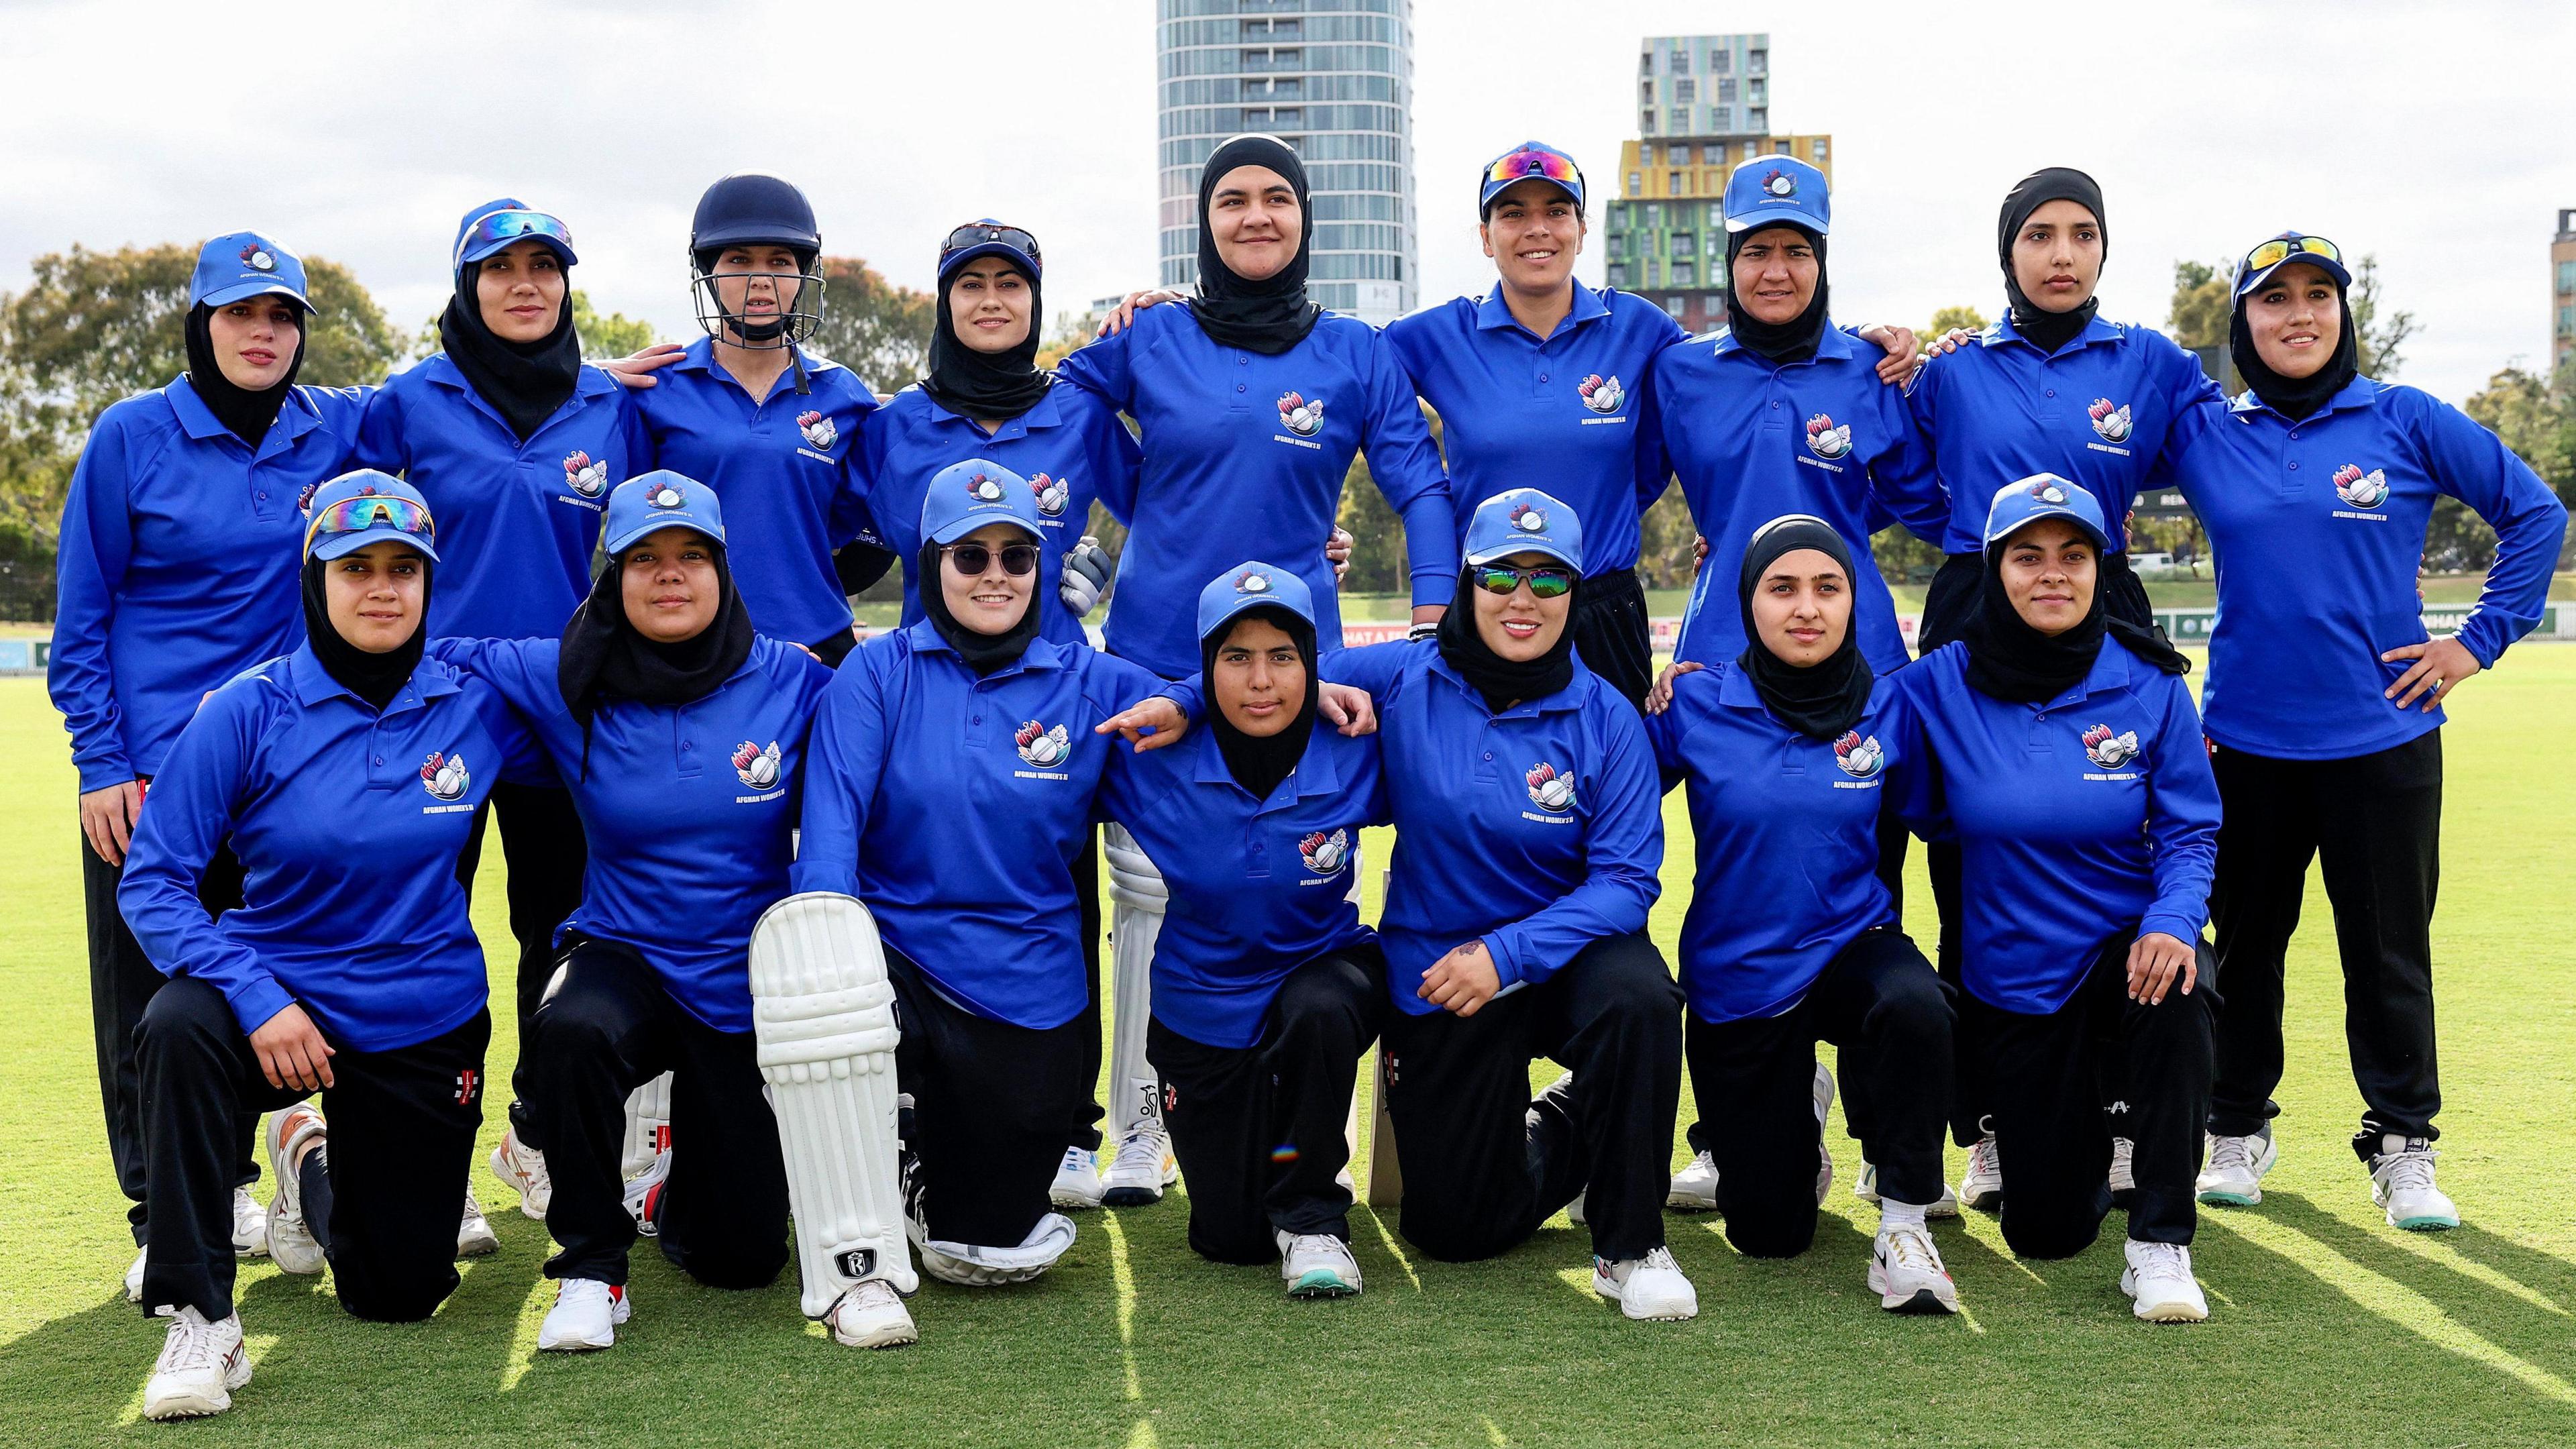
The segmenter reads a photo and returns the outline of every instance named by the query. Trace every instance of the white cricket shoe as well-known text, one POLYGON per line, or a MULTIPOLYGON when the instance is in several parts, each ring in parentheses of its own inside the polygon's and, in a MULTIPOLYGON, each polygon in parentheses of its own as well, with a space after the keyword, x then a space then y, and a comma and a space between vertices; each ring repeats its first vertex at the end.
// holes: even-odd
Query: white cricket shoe
POLYGON ((1068 1147, 1049 1189, 1050 1201, 1056 1208, 1071 1210, 1095 1209, 1102 1206, 1104 1189, 1096 1151, 1080 1147, 1068 1147))
POLYGON ((1572 1227, 1588 1227, 1587 1205, 1588 1187, 1579 1193, 1569 1202, 1564 1210, 1572 1227))
POLYGON ((1666 1204, 1668 1209, 1688 1213, 1718 1211, 1717 1194, 1719 1174, 1711 1152, 1699 1151, 1683 1169, 1672 1176, 1666 1204))
POLYGON ((304 1275, 321 1273, 326 1255, 303 1217, 298 1164, 306 1154, 308 1142, 317 1151, 328 1141, 324 1118, 309 1104, 300 1102, 268 1116, 265 1145, 276 1190, 266 1214, 265 1230, 269 1254, 281 1271, 304 1275))
POLYGON ((1958 1312, 1957 1291, 1927 1230, 1911 1226, 1882 1227, 1876 1237, 1867 1281, 1870 1289, 1880 1295, 1883 1309, 1900 1314, 1942 1314, 1958 1312))
POLYGON ((2209 1316, 2206 1300, 2192 1272, 2189 1248, 2180 1245, 2129 1240, 2124 1247, 2126 1265, 2118 1283, 2121 1291, 2132 1296, 2135 1317, 2149 1322, 2201 1322, 2209 1316))
POLYGON ((1110 1167, 1101 1174, 1103 1204, 1110 1207, 1138 1207, 1159 1202, 1165 1189, 1177 1181, 1178 1171, 1167 1133, 1158 1126, 1137 1126, 1125 1133, 1110 1167))
MULTIPOLYGON (((1874 1205, 1883 1201, 1878 1185, 1877 1165, 1864 1158, 1852 1190, 1856 1198, 1874 1205)), ((1960 1214, 1959 1198, 1945 1181, 1937 1200, 1925 1206, 1925 1217, 1930 1218, 1956 1219, 1960 1214)))
POLYGON ((148 1258, 148 1246, 140 1249, 124 1274, 123 1284, 128 1302, 140 1303, 142 1295, 142 1285, 148 1258))
POLYGON ((171 1318, 163 1346, 144 1393, 142 1412, 145 1418, 163 1420, 221 1414, 231 1407, 231 1393, 247 1385, 253 1375, 237 1313, 210 1323, 196 1307, 180 1307, 171 1318))
POLYGON ((2197 1201, 2213 1205, 2251 1207, 2263 1202, 2260 1182, 2277 1163, 2278 1147, 2268 1123, 2255 1134, 2239 1136, 2208 1134, 2206 1165, 2196 1181, 2197 1201))
POLYGON ((899 1291, 884 1279, 866 1279, 842 1293, 823 1317, 836 1342, 846 1346, 864 1348, 887 1348, 918 1342, 918 1329, 899 1291))
POLYGON ((247 1186, 237 1186, 234 1191, 232 1205, 233 1222, 232 1245, 239 1256, 264 1256, 266 1252, 266 1212, 253 1196, 247 1186))
POLYGON ((519 1141, 513 1129, 505 1129, 504 1138, 490 1156, 489 1164, 495 1176, 518 1195, 521 1214, 534 1220, 543 1221, 551 1201, 551 1183, 543 1153, 519 1141))
POLYGON ((2125 1137, 2113 1137, 2112 1142, 2112 1155, 2107 1174, 2107 1186, 2115 1205, 2126 1208, 2135 1192, 2135 1184, 2133 1167, 2134 1145, 2133 1140, 2125 1137))
POLYGON ((1694 1318, 1699 1310, 1695 1289, 1666 1247, 1658 1246, 1641 1258, 1614 1262, 1595 1256, 1593 1290, 1602 1297, 1618 1302, 1625 1318, 1642 1321, 1680 1321, 1694 1318))
POLYGON ((1280 1231, 1275 1235, 1282 1254, 1282 1273, 1287 1295, 1293 1298, 1335 1298, 1359 1295, 1362 1291, 1362 1274, 1346 1242, 1328 1234, 1291 1235, 1280 1231))
POLYGON ((2373 1204, 2384 1209, 2389 1225, 2412 1231, 2448 1230, 2461 1225, 2456 1206, 2435 1184, 2435 1166, 2439 1153, 2424 1139, 2384 1133, 2381 1152, 2369 1161, 2373 1204))
POLYGON ((666 1148, 656 1153, 651 1165, 643 1172, 625 1184, 622 1190, 622 1204, 634 1222, 639 1236, 658 1237, 660 1213, 667 1193, 672 1151, 666 1148))
POLYGON ((497 1252, 499 1247, 497 1235, 470 1189, 464 1197, 456 1245, 456 1256, 460 1258, 487 1256, 497 1252))
MULTIPOLYGON (((1812 1088, 1815 1113, 1820 1129, 1824 1126, 1836 1092, 1835 1080, 1826 1066, 1820 1060, 1816 1065, 1812 1088)), ((1827 1198, 1833 1177, 1833 1164, 1830 1152, 1820 1136, 1819 1149, 1820 1164, 1816 1188, 1816 1203, 1820 1208, 1827 1198)))
POLYGON ((1958 1196, 1966 1206, 1983 1211, 1998 1211, 2002 1200, 2003 1186, 1997 1138, 1988 1132, 1970 1150, 1967 1170, 1960 1183, 1958 1196))
POLYGON ((614 1346, 616 1327, 628 1321, 632 1312, 627 1287, 584 1278, 567 1278, 560 1282, 556 1301, 541 1324, 537 1346, 540 1351, 560 1352, 598 1350, 614 1346))

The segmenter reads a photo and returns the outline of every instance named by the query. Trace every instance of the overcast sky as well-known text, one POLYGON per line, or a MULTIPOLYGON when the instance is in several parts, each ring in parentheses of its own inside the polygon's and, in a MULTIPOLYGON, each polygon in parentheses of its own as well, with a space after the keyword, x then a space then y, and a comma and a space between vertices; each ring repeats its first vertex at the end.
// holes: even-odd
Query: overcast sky
MULTIPOLYGON (((442 305, 452 228, 466 206, 506 192, 567 218, 583 259, 573 278, 601 305, 690 336, 683 241, 697 192, 732 169, 776 170, 814 198, 829 251, 864 256, 899 284, 929 286, 939 239, 953 223, 990 212, 1034 229, 1045 245, 1051 313, 1151 280, 1155 250, 1152 0, 958 4, 519 3, 491 6, 0 2, 9 83, 0 99, 0 290, 23 286, 31 258, 70 246, 184 241, 251 226, 352 266, 406 330, 442 305)), ((2545 362, 2550 305, 2547 251, 2557 206, 2576 206, 2576 3, 2122 5, 1613 3, 1609 0, 1416 0, 1415 115, 1424 300, 1490 287, 1469 191, 1483 160, 1532 134, 1573 150, 1604 197, 1615 190, 1618 141, 1633 132, 1636 42, 1645 34, 1769 31, 1775 129, 1835 136, 1834 312, 1918 324, 1944 303, 2000 307, 1992 228, 2001 193, 2035 165, 2077 164, 2104 183, 2111 245, 2103 315, 2162 324, 2176 257, 2220 258, 2292 224, 2379 257, 2389 299, 2419 316, 2400 376, 2457 401, 2510 361, 2545 362)))

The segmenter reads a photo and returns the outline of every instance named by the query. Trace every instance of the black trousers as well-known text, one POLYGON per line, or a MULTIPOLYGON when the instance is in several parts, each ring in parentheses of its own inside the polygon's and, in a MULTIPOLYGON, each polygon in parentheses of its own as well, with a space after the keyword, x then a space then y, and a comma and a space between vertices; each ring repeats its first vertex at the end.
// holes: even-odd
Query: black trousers
POLYGON ((2111 1205, 2107 1182, 2114 1131, 2132 1140, 2136 1192, 2128 1207, 2128 1237, 2142 1241, 2190 1244, 2196 1223, 2195 1189, 2209 1094, 2214 1019, 2220 1012, 2217 963, 2206 945, 2196 943, 2199 979, 2189 996, 2175 987, 2158 1006, 2131 1001, 2126 994, 2126 963, 2134 935, 2124 931, 2100 948, 2074 996, 2058 1012, 2042 1015, 2010 1012, 1963 994, 1960 1051, 1986 1060, 1994 1093, 1993 1124, 2006 1181, 2000 1227, 2006 1243, 2020 1256, 2049 1259, 2071 1256, 2092 1244, 2111 1205), (2101 1095, 2106 1066, 2128 1095, 2105 1108, 2101 1095))
POLYGON ((2440 1103, 2429 926, 2438 891, 2442 772, 2439 729, 2401 746, 2353 758, 2313 761, 2281 760, 2218 747, 2212 761, 2224 809, 2211 902, 2217 954, 2228 981, 2228 1012, 2219 1018, 2217 1070, 2208 1130, 2227 1135, 2252 1134, 2280 1110, 2270 1097, 2283 1075, 2283 979, 2286 948, 2299 923, 2309 865, 2319 860, 2334 917, 2345 984, 2346 1031, 2354 1076, 2366 1108, 2356 1150, 2375 1154, 2383 1132, 2432 1139, 2440 1103))
POLYGON ((523 1143, 543 1150, 547 1144, 526 1104, 529 1092, 527 1064, 533 1014, 558 959, 554 933, 580 903, 587 855, 586 839, 568 789, 499 783, 494 786, 488 806, 477 815, 468 845, 458 860, 459 879, 470 894, 482 847, 486 816, 497 816, 506 865, 506 888, 511 933, 519 948, 515 987, 515 1016, 520 1046, 512 1077, 511 1124, 523 1143))
POLYGON ((677 1005, 649 965, 624 945, 584 939, 573 943, 540 1001, 528 1052, 529 1106, 547 1148, 553 1195, 546 1222, 560 1249, 545 1265, 546 1276, 625 1283, 636 1226, 623 1205, 624 1103, 632 1090, 666 1071, 672 1072, 670 1174, 658 1203, 658 1243, 665 1257, 699 1281, 718 1288, 758 1288, 773 1282, 788 1260, 788 1188, 777 1126, 765 1093, 752 1032, 718 1032, 677 1005))
POLYGON ((1619 569, 1583 579, 1577 589, 1570 624, 1576 648, 1586 667, 1613 687, 1613 691, 1633 705, 1640 705, 1653 684, 1651 628, 1643 589, 1633 569, 1619 569))
MULTIPOLYGON (((140 1119, 140 1084, 135 1033, 148 1003, 169 980, 155 967, 123 919, 116 897, 122 871, 99 856, 84 837, 81 845, 95 1053, 112 1168, 128 1201, 130 1230, 138 1247, 149 1241, 145 1203, 147 1158, 140 1119)), ((228 848, 219 849, 199 882, 199 901, 213 918, 242 904, 243 869, 228 848)), ((235 1148, 234 1186, 256 1182, 257 1113, 249 1113, 228 1130, 225 1140, 235 1148)))
POLYGON ((1048 1189, 1079 1114, 1088 1108, 1097 1073, 1082 1076, 1085 1059, 1097 1062, 1098 1031, 1091 1030, 1087 1058, 1081 1017, 1054 1028, 1033 1029, 980 1017, 940 994, 913 962, 889 945, 885 950, 901 1035, 896 1055, 899 1088, 914 1099, 903 1126, 910 1200, 931 1239, 990 1247, 1018 1247, 1051 1209, 1048 1189))
POLYGON ((1471 1017, 1391 1011, 1384 1029, 1389 1101, 1405 1185, 1399 1231, 1428 1256, 1453 1262, 1495 1256, 1526 1240, 1544 1220, 1583 1192, 1595 1253, 1609 1260, 1633 1259, 1664 1243, 1663 1214, 1681 1075, 1680 990, 1653 944, 1638 934, 1598 939, 1546 981, 1493 999, 1471 1017), (1528 1064, 1543 1056, 1572 1071, 1571 1087, 1529 1096, 1528 1064))
MULTIPOLYGON (((339 1301, 354 1317, 408 1322, 428 1317, 460 1282, 452 1260, 481 1111, 489 1012, 479 1012, 461 1027, 412 1046, 366 1053, 332 1042, 334 1085, 321 1091, 321 1108, 330 1127, 327 1172, 305 1171, 304 1214, 328 1256, 339 1301)), ((143 1306, 194 1306, 210 1320, 232 1313, 236 1263, 230 1240, 233 1163, 223 1132, 238 1116, 282 1109, 311 1094, 271 1086, 221 991, 199 979, 175 978, 147 1005, 138 1035, 144 1136, 149 1159, 151 1246, 144 1279, 143 1306)))
POLYGON ((1351 1193, 1337 1179, 1349 1160, 1346 1130, 1359 1058, 1376 1036, 1384 1002, 1384 956, 1371 944, 1315 958, 1297 968, 1280 984, 1257 1044, 1242 1048, 1215 1047, 1187 1038, 1156 1019, 1148 1025, 1148 1055, 1164 1083, 1164 1120, 1190 1190, 1189 1246, 1206 1258, 1225 1263, 1268 1263, 1280 1256, 1273 1232, 1332 1235, 1347 1242, 1351 1193))
POLYGON ((1817 1040, 1838 1045, 1845 1076, 1873 1106, 1864 1144, 1885 1198, 1929 1206, 1943 1191, 1941 1154, 1952 1062, 1954 1015, 1947 991, 1909 938, 1891 927, 1865 932, 1835 957, 1798 1005, 1778 1015, 1713 1024, 1689 1017, 1685 1033, 1689 1068, 1701 1120, 1726 1124, 1708 1145, 1719 1171, 1719 1196, 1728 1240, 1749 1257, 1793 1257, 1812 1244, 1816 1223, 1815 1166, 1821 1135, 1811 1096, 1817 1040))

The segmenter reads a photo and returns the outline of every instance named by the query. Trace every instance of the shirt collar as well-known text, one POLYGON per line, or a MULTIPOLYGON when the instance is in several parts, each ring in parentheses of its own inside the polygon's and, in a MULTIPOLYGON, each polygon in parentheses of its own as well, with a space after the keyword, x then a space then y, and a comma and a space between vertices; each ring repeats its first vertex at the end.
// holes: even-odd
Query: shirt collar
POLYGON ((2140 673, 2153 671, 2115 639, 2105 635, 2095 661, 2082 680, 2036 707, 2045 710, 2056 710, 2098 693, 2111 692, 2126 688, 2140 673))
MULTIPOLYGON (((1340 787, 1334 727, 1318 715, 1312 724, 1309 740, 1293 772, 1254 813, 1267 813, 1295 800, 1337 793, 1340 787), (1292 793, 1281 793, 1289 784, 1295 787, 1292 793)), ((1193 780, 1202 784, 1225 786, 1247 795, 1233 777, 1213 731, 1203 726, 1196 730, 1198 755, 1193 768, 1193 780)), ((1212 712, 1217 707, 1211 697, 1205 707, 1212 712)))
POLYGON ((1571 310, 1549 339, 1539 339, 1514 317, 1503 297, 1503 285, 1498 281, 1486 297, 1476 304, 1476 325, 1480 331, 1507 328, 1518 329, 1535 340, 1550 341, 1565 336, 1576 327, 1611 314, 1610 306, 1594 291, 1575 282, 1568 282, 1574 295, 1571 310))
POLYGON ((1754 359, 1774 366, 1801 365, 1805 363, 1829 360, 1847 360, 1855 356, 1851 337, 1835 326, 1827 315, 1814 354, 1800 363, 1784 364, 1771 364, 1769 359, 1751 351, 1735 338, 1731 328, 1723 329, 1716 334, 1715 354, 1721 356, 1741 352, 1754 359))
MULTIPOLYGON (((975 681, 979 683, 1002 679, 1029 670, 1061 670, 1069 667, 1069 650, 1040 637, 1032 637, 1019 660, 975 681)), ((903 632, 912 640, 916 652, 943 652, 957 658, 957 652, 933 622, 926 617, 904 628, 903 632)))
POLYGON ((2294 426, 2300 421, 2312 421, 2328 412, 2374 406, 2382 386, 2375 379, 2357 375, 2335 394, 2318 413, 2305 420, 2293 420, 2273 409, 2249 388, 2230 401, 2230 412, 2237 414, 2266 413, 2294 426))
MULTIPOLYGON (((162 391, 183 429, 192 439, 202 440, 237 437, 214 416, 183 371, 162 391)), ((279 436, 278 427, 284 427, 284 439, 289 443, 320 424, 320 419, 305 396, 302 384, 290 389, 280 408, 276 421, 254 456, 266 456, 268 440, 279 436)))
MULTIPOLYGON (((469 381, 451 357, 442 352, 426 360, 422 366, 424 379, 431 384, 459 393, 499 421, 499 414, 469 381)), ((568 409, 585 404, 590 399, 618 391, 622 387, 604 369, 585 363, 578 369, 573 396, 538 426, 539 433, 568 409)))
MULTIPOLYGON (((289 661, 290 685, 300 703, 309 709, 335 697, 345 698, 363 710, 368 706, 327 672, 308 641, 299 645, 289 661)), ((415 667, 412 676, 381 713, 386 716, 425 706, 428 700, 461 692, 461 687, 445 664, 426 656, 415 667)))
MULTIPOLYGON (((1495 717, 1500 718, 1520 717, 1526 714, 1580 711, 1589 693, 1589 685, 1593 677, 1578 655, 1571 660, 1572 674, 1566 687, 1552 694, 1536 700, 1523 700, 1495 717)), ((1482 695, 1448 664, 1435 642, 1431 644, 1430 670, 1447 681, 1481 708, 1485 707, 1482 695)))
POLYGON ((976 440, 998 442, 1025 435, 1030 430, 1061 425, 1062 417, 1057 404, 1057 386, 1051 385, 1041 394, 1037 403, 1017 417, 1006 421, 995 432, 988 434, 972 420, 944 405, 916 383, 905 390, 917 394, 934 423, 956 425, 976 440))
MULTIPOLYGON (((2119 343, 2126 336, 2116 325, 2102 320, 2097 311, 2074 340, 2075 350, 2101 343, 2119 343)), ((2008 342, 2020 342, 2037 350, 2037 344, 2027 341, 2012 325, 2010 304, 2008 300, 2002 316, 1979 337, 1981 345, 1992 346, 2008 342)), ((2046 354, 2053 357, 2066 355, 2069 349, 2061 348, 2057 353, 2046 354)))
MULTIPOLYGON (((672 370, 717 373, 730 382, 730 375, 718 368, 713 357, 714 339, 710 336, 702 335, 687 345, 680 359, 671 365, 672 370)), ((811 375, 839 369, 839 364, 813 354, 799 346, 792 349, 803 362, 806 372, 811 375)))

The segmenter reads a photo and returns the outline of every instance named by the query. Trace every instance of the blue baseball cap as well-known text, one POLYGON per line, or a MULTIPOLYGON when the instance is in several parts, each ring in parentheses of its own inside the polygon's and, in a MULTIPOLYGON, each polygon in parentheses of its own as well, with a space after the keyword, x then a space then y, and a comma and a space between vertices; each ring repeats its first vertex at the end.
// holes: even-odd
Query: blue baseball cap
POLYGON ((2290 229, 2252 248, 2239 267, 2235 295, 2241 298, 2258 289, 2282 268, 2293 263, 2307 263, 2330 275, 2340 286, 2349 288, 2353 280, 2337 246, 2329 240, 2290 229))
POLYGON ((1311 627, 1315 625, 1311 591, 1302 579, 1283 567, 1250 560, 1220 574, 1202 590, 1197 609, 1198 637, 1203 641, 1215 636, 1237 616, 1256 607, 1279 607, 1295 615, 1311 627))
POLYGON ((1580 211, 1586 202, 1587 187, 1582 172, 1568 153, 1545 143, 1530 139, 1487 163, 1480 185, 1479 205, 1480 215, 1488 213, 1495 199, 1504 191, 1522 181, 1536 179, 1550 182, 1566 193, 1580 211))
POLYGON ((468 211, 461 220, 451 260, 454 271, 487 258, 522 240, 533 240, 548 246, 566 267, 577 264, 568 227, 558 217, 531 209, 516 199, 506 197, 487 202, 468 211))
POLYGON ((1581 567, 1581 525, 1573 508, 1535 488, 1517 488, 1493 496, 1477 506, 1466 532, 1464 562, 1470 566, 1486 563, 1520 552, 1537 552, 1556 559, 1579 571, 1581 567))
POLYGON ((1829 234, 1830 184, 1818 168, 1788 156, 1761 156, 1738 165, 1729 175, 1722 202, 1726 231, 1738 233, 1775 225, 1795 225, 1821 236, 1829 234))
POLYGON ((2052 517, 2065 517, 2088 535, 2100 551, 2111 549, 2102 512, 2096 496, 2081 486, 2056 474, 2040 473, 2004 486, 1994 496, 1982 538, 1988 549, 2036 520, 2052 517))
POLYGON ((944 281, 957 269, 980 257, 997 256, 1006 260, 1034 283, 1042 276, 1042 252, 1034 236, 1025 229, 987 217, 957 226, 942 243, 936 274, 944 281))
POLYGON ((928 543, 946 545, 990 523, 1007 522, 1024 529, 1034 539, 1043 539, 1033 487, 1023 475, 993 461, 975 458, 949 465, 934 475, 924 497, 919 535, 928 543))
POLYGON ((299 256, 281 243, 258 233, 243 231, 212 238, 201 247, 191 281, 190 306, 220 307, 258 295, 273 294, 286 296, 310 313, 316 310, 306 294, 306 272, 299 256))
POLYGON ((720 545, 727 542, 719 501, 713 488, 676 472, 662 468, 621 482, 611 493, 603 527, 602 549, 613 558, 654 532, 667 527, 689 527, 720 545))
POLYGON ((303 551, 305 559, 329 561, 376 542, 393 541, 409 544, 434 563, 439 558, 434 545, 435 528, 425 499, 411 484, 374 469, 360 469, 339 475, 315 488, 305 506, 307 522, 303 551))

